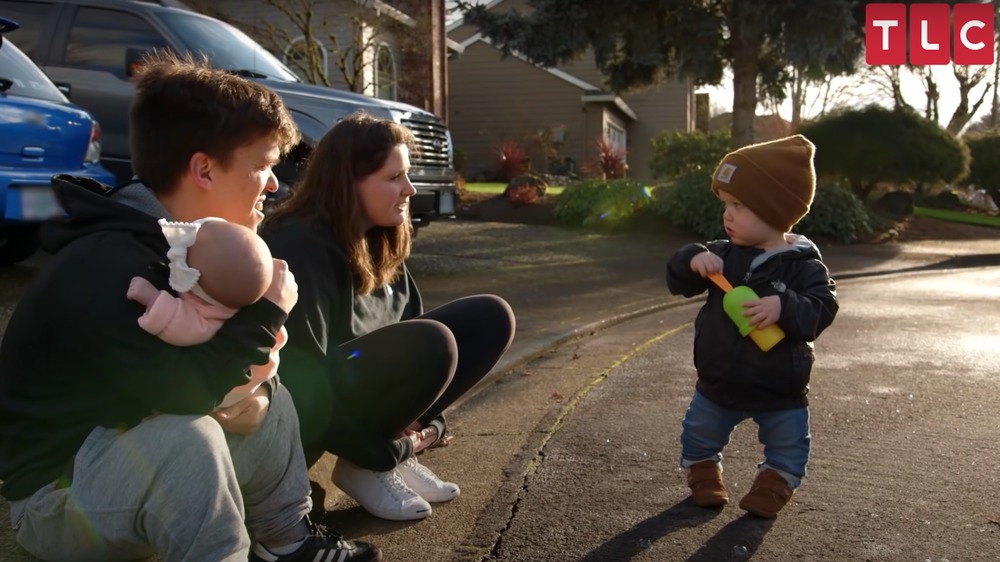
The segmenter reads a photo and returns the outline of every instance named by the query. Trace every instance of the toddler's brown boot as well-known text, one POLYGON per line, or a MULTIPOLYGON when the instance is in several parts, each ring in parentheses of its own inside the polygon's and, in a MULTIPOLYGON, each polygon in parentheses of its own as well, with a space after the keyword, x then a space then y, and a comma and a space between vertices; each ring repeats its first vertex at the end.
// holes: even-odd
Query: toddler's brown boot
POLYGON ((788 483, 779 473, 771 469, 764 469, 758 473, 751 487, 750 492, 741 499, 739 507, 744 510, 756 516, 769 519, 777 516, 778 512, 782 509, 792 496, 793 492, 788 483))
POLYGON ((720 507, 726 505, 729 500, 728 494, 722 479, 721 469, 717 461, 708 460, 692 465, 688 470, 687 481, 692 493, 692 499, 697 506, 704 507, 720 507))

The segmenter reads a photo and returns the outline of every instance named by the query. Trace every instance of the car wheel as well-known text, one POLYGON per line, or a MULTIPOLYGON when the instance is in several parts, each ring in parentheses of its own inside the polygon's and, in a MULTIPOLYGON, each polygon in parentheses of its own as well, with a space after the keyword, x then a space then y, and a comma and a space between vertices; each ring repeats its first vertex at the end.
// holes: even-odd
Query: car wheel
POLYGON ((40 245, 38 234, 38 225, 20 225, 16 226, 9 226, 0 228, 0 267, 10 267, 32 256, 38 249, 40 245))

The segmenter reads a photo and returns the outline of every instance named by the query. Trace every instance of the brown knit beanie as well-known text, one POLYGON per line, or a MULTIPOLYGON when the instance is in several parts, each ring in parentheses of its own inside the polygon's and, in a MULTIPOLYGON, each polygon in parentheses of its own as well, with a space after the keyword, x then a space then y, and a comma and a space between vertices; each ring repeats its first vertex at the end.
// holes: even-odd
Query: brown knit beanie
POLYGON ((720 190, 726 192, 741 202, 767 224, 783 232, 787 232, 808 212, 815 193, 815 175, 813 161, 815 146, 801 134, 788 137, 743 147, 726 155, 713 173, 712 190, 717 196, 720 190))

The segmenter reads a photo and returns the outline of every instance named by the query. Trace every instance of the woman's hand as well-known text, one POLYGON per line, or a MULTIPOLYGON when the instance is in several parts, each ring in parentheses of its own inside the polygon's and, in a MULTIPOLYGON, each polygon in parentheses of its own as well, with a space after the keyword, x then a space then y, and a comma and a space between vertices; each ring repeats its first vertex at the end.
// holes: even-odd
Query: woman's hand
POLYGON ((247 436, 256 432, 260 427, 268 411, 270 399, 268 390, 265 385, 261 385, 254 393, 233 405, 213 412, 211 416, 216 419, 226 432, 247 436))

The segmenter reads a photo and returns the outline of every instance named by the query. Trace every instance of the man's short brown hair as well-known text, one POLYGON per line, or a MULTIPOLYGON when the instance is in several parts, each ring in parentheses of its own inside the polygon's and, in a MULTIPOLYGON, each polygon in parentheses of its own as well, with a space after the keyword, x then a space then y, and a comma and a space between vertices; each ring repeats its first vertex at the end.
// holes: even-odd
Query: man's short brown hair
POLYGON ((227 167, 235 150, 268 135, 275 135, 283 155, 301 140, 299 132, 278 94, 262 85, 225 71, 211 68, 206 61, 167 52, 155 52, 145 58, 133 79, 136 89, 130 112, 130 146, 133 170, 140 180, 157 193, 168 193, 175 188, 185 172, 192 155, 201 151, 227 167))

